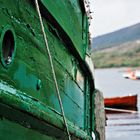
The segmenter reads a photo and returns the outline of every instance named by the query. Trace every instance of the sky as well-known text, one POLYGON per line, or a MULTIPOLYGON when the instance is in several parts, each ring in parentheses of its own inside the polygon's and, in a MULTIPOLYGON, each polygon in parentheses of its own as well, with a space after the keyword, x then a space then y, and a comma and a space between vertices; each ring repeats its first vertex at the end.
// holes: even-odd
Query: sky
POLYGON ((100 35, 115 31, 119 29, 133 25, 140 22, 140 0, 90 0, 91 5, 90 6, 92 12, 92 19, 90 27, 91 37, 95 37, 100 35))

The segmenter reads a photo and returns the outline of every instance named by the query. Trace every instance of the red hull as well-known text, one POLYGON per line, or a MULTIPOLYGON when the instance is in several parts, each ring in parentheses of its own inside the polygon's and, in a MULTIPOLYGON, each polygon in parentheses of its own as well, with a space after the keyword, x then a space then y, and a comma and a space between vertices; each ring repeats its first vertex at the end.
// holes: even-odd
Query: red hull
POLYGON ((137 95, 129 95, 131 96, 116 97, 110 98, 106 98, 104 99, 105 107, 115 108, 124 109, 131 109, 135 110, 137 107, 137 95))

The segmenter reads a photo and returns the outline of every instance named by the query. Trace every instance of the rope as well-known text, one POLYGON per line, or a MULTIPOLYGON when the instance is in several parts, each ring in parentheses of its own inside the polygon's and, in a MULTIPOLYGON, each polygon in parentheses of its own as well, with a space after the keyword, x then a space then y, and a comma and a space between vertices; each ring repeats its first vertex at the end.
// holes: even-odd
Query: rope
POLYGON ((105 107, 105 110, 114 111, 118 112, 131 113, 138 113, 138 111, 128 110, 124 109, 120 109, 112 108, 105 107))
POLYGON ((68 140, 71 140, 71 138, 68 128, 65 116, 63 107, 62 102, 60 95, 60 94, 57 81, 55 72, 53 63, 52 58, 48 44, 47 38, 45 32, 43 23, 41 15, 39 6, 38 1, 39 0, 35 0, 36 9, 38 14, 39 19, 42 32, 45 43, 46 48, 48 55, 49 60, 51 67, 53 78, 57 94, 60 106, 63 119, 66 129, 66 132, 68 136, 68 140))

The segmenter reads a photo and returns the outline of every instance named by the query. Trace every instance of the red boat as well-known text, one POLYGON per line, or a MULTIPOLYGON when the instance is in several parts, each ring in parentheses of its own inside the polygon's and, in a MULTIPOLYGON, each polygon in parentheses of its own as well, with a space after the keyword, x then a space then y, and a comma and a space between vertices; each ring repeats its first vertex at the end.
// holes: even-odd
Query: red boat
POLYGON ((126 96, 118 97, 105 98, 104 101, 105 107, 110 108, 124 109, 131 110, 137 110, 137 95, 130 95, 126 96))

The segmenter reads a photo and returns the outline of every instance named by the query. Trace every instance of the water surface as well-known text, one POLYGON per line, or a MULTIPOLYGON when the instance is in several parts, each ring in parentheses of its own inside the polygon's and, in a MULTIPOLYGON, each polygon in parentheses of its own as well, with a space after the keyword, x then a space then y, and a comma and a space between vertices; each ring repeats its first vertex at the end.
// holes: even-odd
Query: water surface
MULTIPOLYGON (((100 89, 104 94, 104 97, 108 97, 121 96, 132 94, 138 94, 138 109, 140 109, 140 80, 136 80, 124 79, 122 76, 122 75, 125 70, 125 68, 117 68, 115 69, 99 69, 95 70, 95 82, 96 88, 100 89)), ((131 114, 127 113, 117 114, 107 114, 108 119, 107 123, 106 132, 106 140, 140 140, 140 113, 138 110, 138 113, 131 114)))

